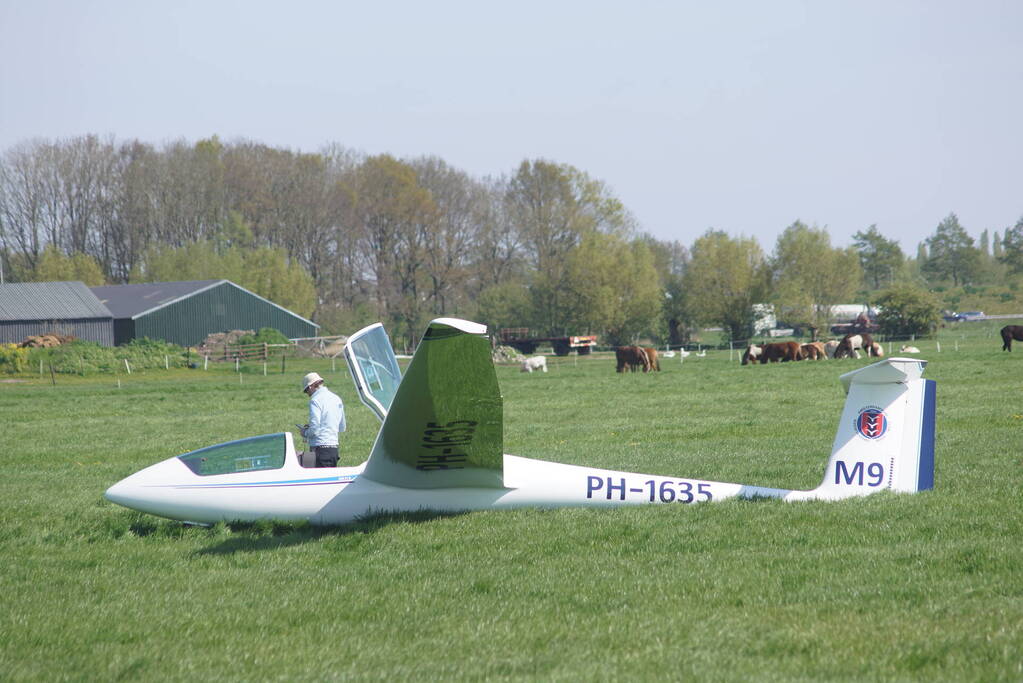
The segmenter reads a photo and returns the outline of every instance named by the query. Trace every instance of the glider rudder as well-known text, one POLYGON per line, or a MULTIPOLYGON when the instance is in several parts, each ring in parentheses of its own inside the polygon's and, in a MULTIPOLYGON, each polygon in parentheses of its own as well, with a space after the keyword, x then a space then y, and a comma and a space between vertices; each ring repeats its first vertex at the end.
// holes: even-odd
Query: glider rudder
POLYGON ((935 381, 921 378, 927 362, 923 360, 893 357, 840 376, 848 394, 822 484, 809 494, 814 498, 833 499, 869 494, 886 489, 898 492, 916 492, 934 487, 935 381))

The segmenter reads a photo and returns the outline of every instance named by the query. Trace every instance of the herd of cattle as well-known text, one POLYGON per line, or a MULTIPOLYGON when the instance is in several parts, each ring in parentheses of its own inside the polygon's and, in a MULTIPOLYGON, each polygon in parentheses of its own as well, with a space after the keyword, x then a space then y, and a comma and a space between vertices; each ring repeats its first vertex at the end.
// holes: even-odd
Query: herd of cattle
MULTIPOLYGON (((742 357, 741 364, 745 365, 754 362, 764 363, 809 360, 839 359, 849 357, 859 358, 861 351, 868 356, 877 357, 884 357, 883 346, 866 333, 847 334, 841 341, 815 342, 804 344, 792 341, 749 345, 742 357)), ((920 352, 913 347, 903 347, 902 351, 906 353, 920 352)))
MULTIPOLYGON (((861 351, 869 357, 884 357, 884 350, 881 344, 874 341, 870 333, 847 334, 843 339, 803 344, 793 341, 758 344, 750 344, 743 354, 741 364, 810 360, 839 359, 849 357, 860 358, 861 351)), ((647 372, 660 370, 657 350, 651 347, 631 346, 616 347, 616 372, 637 371, 647 372)), ((1010 351, 1012 340, 1023 341, 1023 326, 1005 326, 1000 332, 1003 342, 1003 350, 1010 351)), ((522 372, 547 371, 546 360, 543 356, 535 356, 522 361, 522 372)), ((913 354, 921 352, 917 347, 902 345, 899 352, 913 354)))

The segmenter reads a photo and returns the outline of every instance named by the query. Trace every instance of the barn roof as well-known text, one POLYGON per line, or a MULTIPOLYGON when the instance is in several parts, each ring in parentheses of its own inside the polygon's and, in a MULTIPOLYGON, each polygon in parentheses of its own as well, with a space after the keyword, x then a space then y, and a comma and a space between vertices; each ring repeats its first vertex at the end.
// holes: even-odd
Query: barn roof
POLYGON ((164 282, 93 287, 92 291, 110 310, 116 319, 135 318, 198 293, 227 281, 221 279, 209 280, 164 282))
POLYGON ((135 319, 209 289, 223 285, 233 287, 267 303, 317 328, 320 326, 228 280, 222 279, 166 282, 95 287, 91 290, 112 312, 114 318, 121 319, 128 318, 135 319))
POLYGON ((101 318, 113 318, 111 312, 84 283, 77 281, 65 282, 40 282, 0 284, 0 321, 41 320, 67 320, 101 318))

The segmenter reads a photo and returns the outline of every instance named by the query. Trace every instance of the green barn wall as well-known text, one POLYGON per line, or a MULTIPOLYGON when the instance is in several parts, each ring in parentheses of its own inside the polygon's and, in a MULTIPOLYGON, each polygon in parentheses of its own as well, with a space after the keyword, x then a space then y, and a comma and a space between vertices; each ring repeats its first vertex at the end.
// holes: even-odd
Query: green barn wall
POLYGON ((176 344, 189 346, 199 344, 210 333, 239 329, 249 329, 257 331, 264 326, 277 329, 290 338, 316 336, 318 328, 288 312, 228 283, 223 283, 141 316, 134 319, 134 338, 162 339, 176 344))

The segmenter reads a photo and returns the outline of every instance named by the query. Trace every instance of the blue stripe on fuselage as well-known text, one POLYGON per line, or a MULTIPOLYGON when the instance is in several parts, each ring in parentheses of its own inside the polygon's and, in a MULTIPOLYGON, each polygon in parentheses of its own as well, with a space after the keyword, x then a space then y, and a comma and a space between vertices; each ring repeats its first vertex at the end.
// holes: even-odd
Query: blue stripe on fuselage
POLYGON ((355 480, 358 475, 343 475, 330 477, 284 480, 260 482, 219 483, 155 485, 157 487, 186 488, 245 488, 313 485, 338 484, 348 484, 355 480))
POLYGON ((934 455, 935 431, 936 384, 935 380, 924 380, 924 398, 921 433, 918 481, 918 490, 929 490, 934 488, 934 455))

